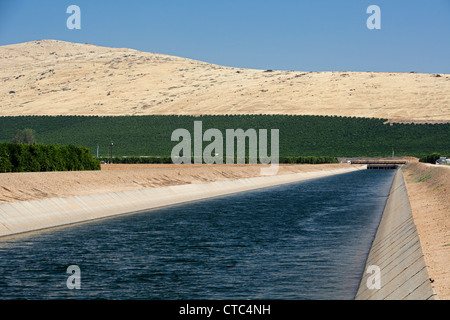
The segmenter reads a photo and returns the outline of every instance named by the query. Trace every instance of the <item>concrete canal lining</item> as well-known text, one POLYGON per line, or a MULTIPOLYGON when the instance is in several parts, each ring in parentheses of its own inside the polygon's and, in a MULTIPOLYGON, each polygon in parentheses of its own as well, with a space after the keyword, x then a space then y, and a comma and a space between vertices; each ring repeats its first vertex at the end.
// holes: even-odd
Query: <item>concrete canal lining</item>
POLYGON ((240 179, 202 183, 187 184, 138 190, 56 198, 5 203, 0 205, 0 237, 18 234, 96 220, 134 212, 145 211, 161 207, 224 195, 267 187, 350 172, 365 169, 367 167, 359 165, 346 168, 276 175, 272 176, 264 176, 240 179))
POLYGON ((384 211, 367 259, 364 271, 355 298, 357 300, 429 300, 434 299, 435 294, 430 283, 417 230, 414 221, 402 171, 400 168, 396 173, 384 211), (377 278, 374 270, 370 266, 378 267, 380 284, 379 290, 375 286, 377 278))

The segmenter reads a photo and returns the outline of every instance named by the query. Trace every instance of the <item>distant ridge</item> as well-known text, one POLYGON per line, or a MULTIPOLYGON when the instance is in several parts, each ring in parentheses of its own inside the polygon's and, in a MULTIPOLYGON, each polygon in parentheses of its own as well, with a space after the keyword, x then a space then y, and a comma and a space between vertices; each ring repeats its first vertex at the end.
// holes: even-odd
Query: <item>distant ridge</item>
POLYGON ((438 74, 354 72, 316 72, 260 70, 226 67, 184 58, 123 48, 110 48, 52 40, 41 40, 24 43, 0 46, 0 115, 126 115, 177 114, 190 115, 213 114, 271 114, 330 115, 383 118, 393 122, 450 122, 450 74, 438 74))

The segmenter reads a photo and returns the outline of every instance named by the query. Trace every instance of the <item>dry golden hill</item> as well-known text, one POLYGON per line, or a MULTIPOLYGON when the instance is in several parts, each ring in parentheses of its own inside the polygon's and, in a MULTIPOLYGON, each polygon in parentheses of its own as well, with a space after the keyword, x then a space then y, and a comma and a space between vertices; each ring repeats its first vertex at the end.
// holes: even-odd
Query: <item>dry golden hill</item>
POLYGON ((441 75, 409 73, 271 71, 226 67, 178 57, 119 48, 109 48, 51 40, 41 40, 26 43, 0 46, 0 115, 139 115, 162 114, 274 114, 331 115, 384 118, 395 121, 435 122, 450 121, 450 74, 441 75))

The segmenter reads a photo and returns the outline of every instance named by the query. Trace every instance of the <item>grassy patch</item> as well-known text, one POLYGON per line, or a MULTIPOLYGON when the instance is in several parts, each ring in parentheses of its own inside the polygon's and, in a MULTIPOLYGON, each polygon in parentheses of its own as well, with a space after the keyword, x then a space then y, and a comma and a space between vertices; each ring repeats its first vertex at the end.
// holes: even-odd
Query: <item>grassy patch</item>
POLYGON ((432 174, 428 174, 423 176, 422 176, 418 178, 416 178, 416 182, 425 182, 431 179, 432 178, 432 174))
POLYGON ((440 185, 436 186, 434 190, 436 190, 436 191, 443 187, 445 185, 443 184, 438 184, 440 185))

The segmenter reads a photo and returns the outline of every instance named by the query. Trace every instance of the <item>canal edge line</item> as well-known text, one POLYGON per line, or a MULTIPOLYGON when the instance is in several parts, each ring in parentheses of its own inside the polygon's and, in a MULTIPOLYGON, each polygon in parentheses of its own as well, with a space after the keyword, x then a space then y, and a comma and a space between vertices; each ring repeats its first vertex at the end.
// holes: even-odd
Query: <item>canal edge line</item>
POLYGON ((430 282, 416 226, 413 219, 412 212, 402 170, 397 169, 376 234, 371 246, 357 292, 354 300, 434 300, 436 294, 433 290, 430 282), (378 270, 379 287, 373 286, 377 279, 376 272, 368 270, 378 270))
POLYGON ((152 188, 137 190, 55 198, 5 203, 0 204, 0 238, 54 228, 61 227, 129 214, 147 211, 172 205, 176 205, 209 198, 297 182, 366 169, 366 165, 347 168, 314 171, 279 175, 265 176, 219 181, 152 188))

